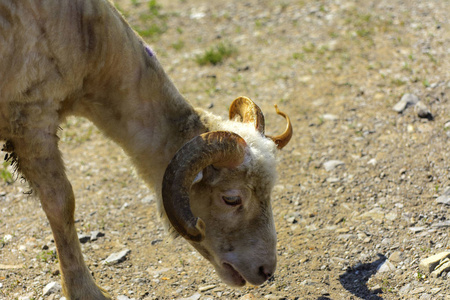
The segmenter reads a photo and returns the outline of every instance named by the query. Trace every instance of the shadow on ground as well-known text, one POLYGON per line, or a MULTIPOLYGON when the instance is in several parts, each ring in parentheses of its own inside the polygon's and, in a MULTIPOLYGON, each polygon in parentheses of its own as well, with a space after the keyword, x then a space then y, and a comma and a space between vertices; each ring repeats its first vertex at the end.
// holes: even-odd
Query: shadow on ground
POLYGON ((362 264, 358 264, 354 267, 350 267, 345 273, 339 276, 339 280, 343 287, 354 295, 363 299, 378 300, 382 300, 383 298, 377 294, 381 294, 381 289, 375 290, 373 291, 368 289, 367 282, 371 276, 373 276, 377 271, 379 267, 387 258, 383 255, 378 253, 379 259, 371 263, 362 264))

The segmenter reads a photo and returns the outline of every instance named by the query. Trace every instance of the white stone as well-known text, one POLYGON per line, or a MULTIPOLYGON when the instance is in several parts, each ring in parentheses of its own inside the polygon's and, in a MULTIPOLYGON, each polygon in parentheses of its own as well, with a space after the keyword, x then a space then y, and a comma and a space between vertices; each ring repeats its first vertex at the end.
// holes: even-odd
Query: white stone
POLYGON ((411 228, 407 228, 414 233, 416 233, 426 230, 426 228, 424 227, 409 227, 411 228))
POLYGON ((199 287, 199 291, 202 292, 204 292, 212 289, 216 287, 216 285, 209 285, 205 286, 199 287))
POLYGON ((130 298, 124 295, 119 295, 117 298, 117 300, 135 300, 135 298, 130 298))
POLYGON ((419 265, 419 269, 424 273, 431 273, 441 261, 442 260, 446 258, 450 257, 450 252, 446 251, 445 251, 429 257, 420 261, 419 265))
POLYGON ((440 262, 435 268, 433 272, 431 272, 431 276, 433 277, 437 277, 443 273, 443 272, 447 272, 450 271, 450 259, 448 258, 446 258, 440 261, 440 262))
POLYGON ((447 187, 443 194, 444 195, 442 195, 436 199, 437 203, 442 204, 450 205, 450 187, 447 187))
POLYGON ((444 126, 444 130, 446 130, 450 129, 450 121, 449 121, 445 123, 444 126))
POLYGON ((197 292, 198 293, 196 293, 189 297, 185 298, 181 298, 180 300, 196 300, 200 299, 201 295, 201 294, 197 292))
POLYGON ((105 234, 99 231, 91 231, 90 235, 90 239, 91 241, 95 241, 98 240, 99 237, 103 237, 104 235, 105 234))
POLYGON ((374 166, 377 164, 377 160, 374 158, 370 159, 367 163, 368 164, 374 166))
POLYGON ((3 242, 8 242, 14 237, 12 235, 8 234, 6 234, 3 238, 3 242))
POLYGON ((331 161, 324 162, 323 165, 326 171, 330 171, 333 170, 338 166, 346 164, 342 161, 338 160, 329 160, 331 161))
POLYGON ((62 289, 60 284, 56 282, 50 282, 50 283, 46 285, 43 289, 43 295, 46 296, 60 292, 62 289))
POLYGON ((416 113, 417 113, 420 118, 433 119, 433 117, 430 110, 429 109, 422 101, 418 101, 415 106, 414 108, 416 113))
POLYGON ((145 197, 140 201, 143 203, 149 203, 153 202, 154 198, 154 196, 152 195, 150 195, 145 197))
POLYGON ((132 250, 126 249, 125 250, 115 253, 111 254, 108 258, 103 261, 103 264, 116 264, 122 262, 131 251, 132 250))
POLYGON ((405 285, 399 290, 399 294, 403 295, 409 293, 409 291, 410 291, 412 287, 410 283, 409 283, 405 285))
POLYGON ((387 259, 384 263, 379 266, 377 273, 392 272, 396 270, 396 268, 394 264, 388 260, 387 259))
POLYGON ((330 121, 334 121, 338 120, 338 116, 331 114, 324 114, 323 116, 322 114, 322 119, 325 120, 330 121))
POLYGON ((410 94, 404 94, 401 99, 393 108, 393 110, 398 112, 400 113, 404 111, 407 107, 415 105, 418 101, 419 103, 419 99, 416 95, 410 94))

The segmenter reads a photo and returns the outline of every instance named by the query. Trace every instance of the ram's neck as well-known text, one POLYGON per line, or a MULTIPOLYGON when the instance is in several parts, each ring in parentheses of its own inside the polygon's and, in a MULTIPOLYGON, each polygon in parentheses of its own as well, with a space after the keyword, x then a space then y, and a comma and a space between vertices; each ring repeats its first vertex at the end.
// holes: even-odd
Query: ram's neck
POLYGON ((82 94, 76 96, 73 102, 68 102, 73 113, 87 117, 109 137, 121 145, 133 161, 138 171, 146 181, 152 185, 158 184, 161 180, 166 167, 177 150, 190 139, 206 130, 194 108, 184 99, 163 70, 155 55, 129 27, 116 19, 121 17, 113 14, 102 14, 114 20, 104 20, 110 25, 103 28, 109 32, 103 32, 111 39, 103 39, 103 44, 97 46, 91 55, 88 63, 89 67, 83 82, 82 94))

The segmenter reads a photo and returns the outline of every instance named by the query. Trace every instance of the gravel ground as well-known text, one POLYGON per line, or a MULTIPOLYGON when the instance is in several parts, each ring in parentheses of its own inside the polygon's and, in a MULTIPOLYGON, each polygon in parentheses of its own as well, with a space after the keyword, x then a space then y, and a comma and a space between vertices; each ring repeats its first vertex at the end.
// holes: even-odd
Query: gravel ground
MULTIPOLYGON (((265 113, 267 134, 283 131, 284 123, 273 111, 274 102, 291 116, 295 131, 293 141, 279 153, 279 181, 273 192, 273 208, 277 226, 279 263, 275 276, 261 287, 229 288, 220 281, 206 261, 181 239, 169 241, 157 217, 153 193, 135 176, 127 158, 117 146, 103 137, 93 125, 82 119, 70 118, 61 128, 61 147, 77 199, 77 227, 81 235, 103 234, 82 244, 86 260, 97 281, 117 299, 384 299, 450 299, 450 269, 435 276, 418 266, 423 259, 450 250, 450 164, 450 70, 450 27, 448 21, 449 1, 384 1, 330 1, 284 0, 208 1, 200 0, 115 1, 132 26, 144 36, 179 89, 194 105, 206 108, 223 117, 227 117, 227 107, 236 96, 245 95, 257 102, 265 113), (201 64, 206 52, 221 48, 229 50, 218 64, 201 64), (123 260, 115 264, 103 264, 110 254, 128 250, 123 260), (406 93, 421 103, 405 107, 396 105, 406 93)), ((60 279, 50 228, 38 201, 27 193, 30 188, 19 178, 13 182, 8 176, 11 170, 0 164, 0 299, 58 299, 62 297, 57 285, 48 292, 44 287, 60 279)))

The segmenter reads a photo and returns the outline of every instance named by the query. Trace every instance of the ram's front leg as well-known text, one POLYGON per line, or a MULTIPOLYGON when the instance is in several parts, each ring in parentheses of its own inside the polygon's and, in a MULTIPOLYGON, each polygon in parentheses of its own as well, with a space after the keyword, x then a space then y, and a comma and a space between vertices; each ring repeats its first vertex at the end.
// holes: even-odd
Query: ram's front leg
POLYGON ((54 132, 49 133, 45 131, 33 130, 16 139, 11 140, 17 159, 19 170, 29 182, 33 190, 39 197, 43 208, 50 223, 57 249, 62 279, 63 291, 68 299, 93 299, 110 299, 108 294, 96 285, 83 259, 80 245, 74 223, 75 200, 71 185, 66 176, 61 156, 57 144, 57 138, 54 132))

